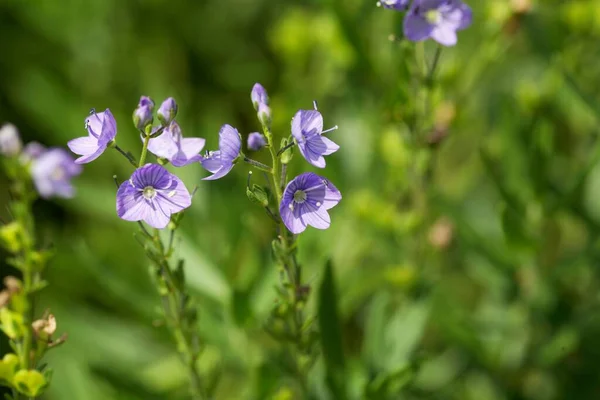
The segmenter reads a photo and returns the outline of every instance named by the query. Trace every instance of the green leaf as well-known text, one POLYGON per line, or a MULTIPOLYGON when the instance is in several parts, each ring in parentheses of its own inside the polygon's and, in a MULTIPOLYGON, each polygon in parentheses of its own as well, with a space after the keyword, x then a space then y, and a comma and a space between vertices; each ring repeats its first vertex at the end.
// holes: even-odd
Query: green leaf
POLYGON ((318 318, 321 335, 321 343, 326 369, 326 380, 329 388, 336 399, 342 400, 347 398, 344 385, 345 361, 343 349, 343 343, 342 330, 339 318, 337 299, 338 298, 333 273, 332 261, 328 261, 325 270, 325 274, 319 290, 318 303, 318 318))

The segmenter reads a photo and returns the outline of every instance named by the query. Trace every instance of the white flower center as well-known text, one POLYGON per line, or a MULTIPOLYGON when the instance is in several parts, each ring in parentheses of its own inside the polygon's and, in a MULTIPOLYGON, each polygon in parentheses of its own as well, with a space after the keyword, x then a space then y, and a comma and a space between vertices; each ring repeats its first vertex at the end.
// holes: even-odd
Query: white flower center
POLYGON ((62 180, 65 178, 66 174, 65 175, 65 171, 62 167, 58 167, 54 169, 51 175, 52 179, 57 181, 62 180))
POLYGON ((149 200, 153 199, 156 195, 156 191, 152 186, 148 186, 143 189, 143 197, 149 200))
POLYGON ((302 203, 307 200, 305 199, 307 198, 306 193, 302 190, 297 190, 294 194, 294 201, 298 203, 302 203))
POLYGON ((435 24, 439 23, 442 17, 442 13, 438 10, 429 10, 425 12, 425 19, 431 24, 435 24))

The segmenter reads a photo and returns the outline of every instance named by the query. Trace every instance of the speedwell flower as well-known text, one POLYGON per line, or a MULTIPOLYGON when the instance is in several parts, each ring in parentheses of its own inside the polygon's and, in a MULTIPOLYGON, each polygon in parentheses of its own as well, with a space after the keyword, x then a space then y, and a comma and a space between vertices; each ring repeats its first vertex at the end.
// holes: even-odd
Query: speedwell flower
POLYGON ((404 33, 407 38, 412 41, 420 41, 432 38, 439 43, 445 46, 454 46, 457 42, 457 38, 456 31, 465 29, 472 23, 472 12, 469 6, 458 0, 415 0, 404 20, 404 33))
POLYGON ((384 8, 397 10, 402 11, 406 10, 408 7, 410 0, 381 0, 376 4, 383 6, 384 8))
POLYGON ((155 138, 151 139, 148 144, 148 150, 157 156, 169 160, 174 166, 179 167, 187 165, 201 160, 200 152, 203 148, 206 140, 202 138, 183 138, 180 128, 176 121, 172 121, 162 134, 155 138))
POLYGON ((339 149, 338 145, 322 134, 338 128, 336 127, 323 132, 323 119, 321 113, 315 110, 299 110, 292 120, 291 126, 292 134, 296 141, 303 157, 311 164, 320 168, 324 168, 326 164, 325 160, 323 156, 332 154, 339 149))
POLYGON ((339 203, 342 197, 338 189, 326 179, 314 173, 304 173, 291 180, 285 189, 280 206, 280 215, 287 228, 294 234, 298 234, 304 231, 308 224, 318 229, 327 229, 330 225, 330 217, 327 211, 339 203))
POLYGON ((149 97, 145 96, 141 96, 139 103, 133 114, 133 121, 136 128, 140 130, 145 130, 146 126, 152 124, 153 118, 152 112, 154 107, 154 103, 149 97))
POLYGON ((102 154, 109 144, 115 138, 117 131, 116 121, 109 109, 107 109, 103 112, 97 113, 94 110, 91 115, 86 118, 85 122, 85 126, 88 132, 88 136, 74 139, 68 142, 68 146, 72 152, 82 156, 74 161, 79 164, 89 163, 97 158, 102 154))
POLYGON ((73 197, 74 193, 74 189, 71 183, 71 179, 81 173, 82 167, 75 162, 70 154, 65 150, 61 148, 51 148, 37 154, 33 159, 31 167, 31 173, 35 188, 42 198, 58 197, 69 198, 73 197))
POLYGON ((157 112, 158 118, 165 127, 167 125, 173 121, 176 116, 178 109, 177 105, 175 101, 171 96, 165 100, 163 102, 160 106, 157 112))
POLYGON ((201 165, 214 175, 212 175, 202 179, 204 180, 214 180, 224 177, 233 168, 234 162, 240 154, 241 148, 241 138, 237 130, 233 127, 226 124, 221 127, 219 134, 219 150, 208 152, 205 156, 201 158, 201 165))
POLYGON ((143 221, 154 228, 163 229, 169 224, 171 215, 187 208, 191 205, 191 195, 181 180, 158 164, 146 164, 135 171, 129 180, 122 183, 118 189, 116 205, 117 213, 121 219, 129 221, 143 221))

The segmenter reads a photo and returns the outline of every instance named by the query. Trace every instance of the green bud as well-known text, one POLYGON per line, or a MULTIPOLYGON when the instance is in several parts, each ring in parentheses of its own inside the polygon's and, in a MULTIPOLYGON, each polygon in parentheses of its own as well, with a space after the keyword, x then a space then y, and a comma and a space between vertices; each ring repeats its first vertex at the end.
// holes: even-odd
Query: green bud
POLYGON ((250 201, 263 207, 267 207, 269 204, 268 194, 264 188, 256 184, 252 184, 252 188, 246 187, 246 194, 250 201))
POLYGON ((10 310, 7 308, 2 308, 0 311, 0 328, 6 335, 9 339, 14 339, 22 337, 26 329, 23 322, 23 316, 10 310))
POLYGON ((0 245, 10 253, 17 253, 21 250, 22 246, 22 242, 23 231, 21 225, 15 221, 0 227, 0 245))
POLYGON ((19 363, 19 359, 17 355, 11 353, 7 353, 0 362, 0 384, 11 384, 13 380, 13 377, 18 367, 19 363))
POLYGON ((13 380, 13 384, 18 391, 23 394, 30 397, 36 397, 40 395, 48 384, 46 379, 43 374, 36 370, 20 370, 14 375, 13 380))
MULTIPOLYGON (((282 164, 288 164, 291 160, 293 156, 293 151, 294 147, 293 146, 283 152, 280 156, 280 160, 282 164)), ((284 148, 291 143, 286 137, 281 140, 281 144, 280 148, 282 149, 284 148)))

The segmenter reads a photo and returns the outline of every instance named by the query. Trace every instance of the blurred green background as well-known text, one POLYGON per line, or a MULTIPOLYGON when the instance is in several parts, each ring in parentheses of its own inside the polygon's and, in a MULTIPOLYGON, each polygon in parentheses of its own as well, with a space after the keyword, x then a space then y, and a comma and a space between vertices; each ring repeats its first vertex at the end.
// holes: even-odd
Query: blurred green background
MULTIPOLYGON (((349 399, 600 399, 600 144, 598 140, 600 112, 600 0, 469 1, 474 11, 474 26, 460 33, 458 46, 443 51, 431 98, 433 105, 424 112, 430 145, 414 140, 414 116, 420 109, 419 84, 414 78, 416 45, 387 39, 402 32, 402 14, 376 7, 375 0, 204 0, 195 2, 90 0, 41 1, 1 0, 0 13, 0 121, 16 123, 24 139, 59 146, 84 133, 83 120, 91 108, 110 108, 118 121, 118 144, 138 155, 141 146, 130 117, 142 93, 159 102, 172 95, 180 105, 178 119, 184 135, 206 137, 208 150, 216 147, 219 127, 227 122, 246 134, 260 129, 249 96, 253 84, 260 81, 270 93, 275 135, 288 136, 291 116, 317 99, 327 127, 340 126, 330 137, 342 146, 321 172, 343 192, 343 201, 331 211, 332 225, 328 231, 308 230, 299 238, 300 260, 313 290, 313 304, 326 260, 333 260, 346 361, 345 380, 349 399)), ((77 198, 68 201, 38 202, 35 210, 42 244, 56 246, 57 254, 46 276, 51 283, 38 302, 57 316, 59 332, 69 332, 68 343, 47 357, 55 375, 45 400, 182 399, 186 397, 185 376, 166 328, 153 326, 159 304, 142 251, 132 235, 138 226, 116 218, 113 174, 124 180, 133 171, 116 152, 109 151, 76 178, 77 198)), ((297 399, 295 383, 284 374, 273 355, 278 346, 261 328, 273 303, 277 272, 270 257, 271 223, 244 195, 247 167, 239 164, 229 176, 216 182, 200 182, 207 172, 194 165, 176 171, 190 188, 198 184, 196 199, 183 224, 178 253, 186 262, 189 283, 200 304, 200 330, 207 346, 201 361, 204 372, 221 371, 215 399, 297 399)), ((320 359, 310 373, 312 398, 333 399, 324 382, 324 365, 320 359)), ((315 169, 296 156, 290 168, 296 173, 315 169)), ((0 190, 0 215, 6 219, 7 190, 0 190)), ((428 42, 424 49, 430 61, 435 45, 428 42)), ((1 275, 14 273, 0 259, 1 275)))

